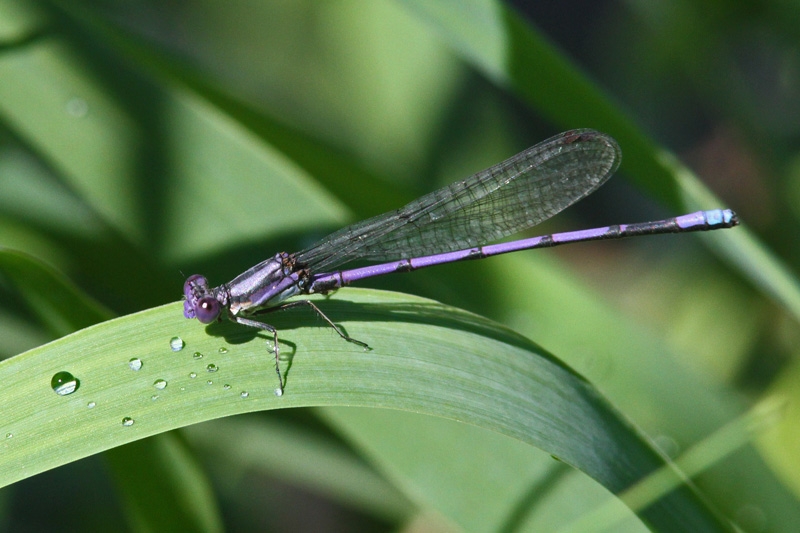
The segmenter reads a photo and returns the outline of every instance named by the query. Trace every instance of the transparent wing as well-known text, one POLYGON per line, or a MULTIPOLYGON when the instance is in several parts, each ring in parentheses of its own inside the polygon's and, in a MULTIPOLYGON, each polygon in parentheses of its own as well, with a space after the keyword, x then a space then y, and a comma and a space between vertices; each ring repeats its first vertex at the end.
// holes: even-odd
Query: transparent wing
POLYGON ((591 130, 572 130, 544 141, 482 172, 421 197, 401 208, 343 228, 295 255, 299 263, 317 272, 336 268, 354 260, 388 261, 447 252, 482 245, 531 227, 551 217, 594 191, 608 179, 618 167, 621 155, 620 147, 610 136, 591 130))

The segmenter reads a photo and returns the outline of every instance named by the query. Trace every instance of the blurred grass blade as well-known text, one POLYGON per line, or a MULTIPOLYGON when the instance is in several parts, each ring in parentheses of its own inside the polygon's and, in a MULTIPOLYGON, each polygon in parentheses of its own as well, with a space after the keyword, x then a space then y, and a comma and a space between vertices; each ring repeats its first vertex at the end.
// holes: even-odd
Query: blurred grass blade
POLYGON ((182 431, 194 448, 201 450, 203 455, 210 458, 211 470, 225 472, 230 477, 230 472, 258 472, 283 481, 288 484, 301 487, 339 502, 348 507, 359 509, 393 523, 402 523, 415 513, 415 507, 399 490, 382 478, 359 457, 355 455, 338 441, 305 428, 291 425, 265 417, 229 417, 187 427, 182 431), (236 439, 232 448, 231 439, 236 439))
MULTIPOLYGON (((182 86, 154 83, 138 72, 126 71, 137 87, 121 94, 108 90, 108 85, 121 83, 118 70, 99 68, 120 58, 107 56, 105 47, 81 49, 78 42, 49 39, 13 54, 0 56, 0 77, 14 82, 0 84, 0 119, 49 163, 73 190, 106 222, 144 250, 159 250, 162 262, 178 261, 271 234, 329 225, 344 218, 345 210, 322 191, 312 179, 281 153, 267 145, 201 97, 182 86), (220 189, 237 200, 238 208, 232 210, 219 202, 220 189), (271 217, 251 216, 269 209, 271 217), (85 66, 85 62, 98 67, 98 72, 85 66), (305 205, 308 209, 300 212, 295 205, 305 205), (51 80, 50 84, 40 84, 41 79, 51 80)), ((64 19, 64 32, 75 31, 64 19)))
MULTIPOLYGON (((784 263, 779 260, 747 226, 742 226, 735 232, 724 232, 711 239, 704 239, 707 244, 721 255, 727 257, 730 264, 734 265, 759 288, 775 300, 783 304, 796 318, 800 319, 800 282, 784 263)), ((668 153, 662 152, 660 158, 673 172, 674 177, 685 192, 685 201, 690 210, 716 201, 713 196, 696 178, 692 172, 668 153)))
POLYGON ((558 525, 579 519, 587 510, 610 500, 614 503, 613 507, 638 526, 637 532, 647 529, 631 510, 599 485, 540 449, 492 431, 448 420, 414 413, 350 407, 327 407, 316 410, 326 421, 385 477, 404 490, 421 508, 435 509, 465 531, 549 531, 558 525))
MULTIPOLYGON (((746 446, 761 433, 776 425, 786 402, 773 398, 767 398, 744 415, 723 427, 709 437, 698 443, 675 460, 675 464, 689 477, 699 475, 727 456, 746 446)), ((643 509, 676 488, 676 479, 668 467, 663 467, 620 495, 621 499, 632 509, 643 509)), ((620 514, 619 509, 609 505, 604 505, 563 528, 562 533, 573 533, 603 530, 613 530, 625 516, 620 514)))
MULTIPOLYGON (((351 156, 298 128, 280 121, 263 110, 234 97, 213 83, 205 73, 194 71, 195 66, 187 64, 129 33, 128 29, 115 25, 103 17, 74 5, 59 5, 66 13, 98 38, 166 85, 171 82, 183 85, 197 95, 205 99, 225 115, 264 139, 274 148, 300 166, 319 183, 342 199, 364 198, 363 202, 349 202, 349 207, 361 218, 372 216, 377 212, 387 211, 414 199, 410 197, 398 199, 403 193, 380 177, 359 165, 351 156), (364 197, 364 190, 369 190, 369 197, 364 197)), ((246 179, 239 174, 238 179, 246 179)))
POLYGON ((111 318, 114 314, 86 295, 60 273, 26 253, 0 247, 0 273, 9 278, 33 311, 55 336, 61 336, 111 318))
POLYGON ((630 178, 667 204, 675 208, 681 208, 679 190, 668 169, 654 158, 656 147, 596 84, 587 77, 542 35, 503 2, 495 0, 466 0, 471 9, 466 9, 463 5, 410 0, 401 3, 414 13, 424 22, 463 59, 498 84, 511 90, 548 119, 564 128, 591 127, 608 133, 615 137, 623 149, 622 167, 630 178))
MULTIPOLYGON (((502 86, 509 87, 534 108, 554 122, 565 127, 591 127, 612 134, 623 149, 622 169, 629 178, 674 209, 680 211, 724 207, 695 175, 654 144, 628 116, 607 96, 515 12, 502 2, 491 0, 469 0, 471 9, 466 9, 462 3, 434 3, 416 0, 401 2, 423 20, 466 61, 502 86)), ((773 253, 753 245, 755 239, 744 227, 726 236, 726 246, 716 246, 715 250, 740 268, 741 272, 788 309, 800 321, 800 284, 773 253), (769 277, 758 273, 765 270, 770 272, 769 277)))
POLYGON ((121 499, 133 531, 175 531, 220 532, 224 530, 222 521, 210 483, 191 452, 175 431, 134 442, 106 451, 104 457, 112 471, 114 479, 121 492, 121 499))

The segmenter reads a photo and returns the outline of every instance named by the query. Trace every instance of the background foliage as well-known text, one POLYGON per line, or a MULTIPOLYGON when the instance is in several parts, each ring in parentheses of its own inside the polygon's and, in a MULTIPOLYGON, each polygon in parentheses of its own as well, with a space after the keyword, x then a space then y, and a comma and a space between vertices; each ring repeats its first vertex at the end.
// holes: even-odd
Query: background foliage
MULTIPOLYGON (((705 207, 732 207, 745 226, 714 235, 649 238, 538 251, 377 280, 365 285, 426 296, 489 318, 527 337, 583 376, 619 410, 691 476, 703 499, 687 499, 714 521, 716 511, 747 531, 795 531, 798 521, 798 327, 798 175, 799 9, 787 2, 630 2, 540 3, 375 1, 207 2, 52 2, 0 1, 0 247, 0 354, 10 357, 108 318, 149 310, 109 330, 120 356, 146 344, 161 323, 168 338, 180 306, 156 307, 179 299, 183 275, 200 271, 218 284, 278 250, 295 251, 343 224, 378 213, 481 169, 563 129, 591 126, 617 137, 624 151, 621 175, 580 205, 539 228, 542 232, 651 219, 705 207)), ((310 396, 303 404, 329 407, 284 409, 216 420, 144 440, 107 431, 108 447, 133 442, 4 487, 0 515, 6 529, 63 528, 66 515, 76 529, 115 529, 123 519, 131 529, 274 529, 595 530, 605 515, 624 520, 612 529, 646 529, 610 492, 621 491, 550 458, 557 450, 540 448, 476 427, 416 413, 330 405, 404 406, 310 396)), ((20 412, 40 413, 55 447, 88 430, 58 418, 65 403, 50 391, 25 388, 52 374, 28 361, 104 360, 86 344, 80 355, 46 347, 5 362, 3 426, 20 412)), ((296 315, 279 318, 300 345, 293 367, 333 351, 341 372, 348 357, 368 366, 370 354, 339 354, 341 341, 320 327, 291 328, 296 315)), ((422 348, 402 341, 404 333, 433 348, 440 339, 422 332, 437 321, 430 314, 418 327, 353 317, 353 324, 414 356, 422 348)), ((665 527, 656 516, 640 512, 657 498, 642 489, 621 499, 656 529, 665 527)), ((427 396, 419 376, 400 366, 391 379, 407 387, 409 398, 427 396)), ((242 380, 274 377, 262 359, 242 362, 242 380)), ((394 296, 342 290, 333 300, 395 302, 394 296)), ((40 470, 10 452, 6 442, 4 468, 40 470)), ((272 405, 212 412, 195 403, 200 420, 272 405)), ((513 335, 499 326, 481 325, 492 340, 513 335)), ((123 404, 124 387, 109 380, 106 393, 123 404)), ((321 391, 349 379, 322 373, 321 391)), ((209 338, 199 324, 184 323, 188 335, 209 338)), ((174 428, 190 423, 174 413, 174 428)), ((630 440, 630 455, 642 449, 630 440)))

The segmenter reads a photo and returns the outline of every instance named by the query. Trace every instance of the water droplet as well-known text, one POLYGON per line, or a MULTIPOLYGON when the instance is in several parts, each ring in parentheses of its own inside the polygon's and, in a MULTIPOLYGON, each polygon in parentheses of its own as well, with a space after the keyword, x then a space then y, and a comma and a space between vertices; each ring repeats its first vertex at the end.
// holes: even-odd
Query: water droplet
POLYGON ((189 377, 193 379, 197 377, 197 374, 194 372, 190 372, 189 375, 189 377))
POLYGON ((137 371, 141 369, 143 365, 143 362, 138 358, 133 358, 129 360, 129 366, 133 371, 137 371))
POLYGON ((219 351, 220 354, 226 354, 228 353, 228 349, 224 347, 220 347, 218 351, 219 351))
POLYGON ((88 104, 83 98, 74 97, 69 100, 66 104, 65 108, 67 113, 72 116, 77 118, 81 118, 86 116, 88 112, 88 104))
POLYGON ((231 385, 229 384, 224 384, 223 387, 224 390, 229 390, 231 389, 231 385))
POLYGON ((249 393, 247 391, 243 391, 240 393, 240 397, 242 398, 246 398, 249 397, 249 393))
POLYGON ((153 384, 154 387, 159 390, 162 390, 166 388, 168 383, 166 380, 162 379, 157 379, 153 384))
POLYGON ((155 394, 151 396, 151 400, 154 401, 155 401, 160 398, 159 397, 159 396, 155 394))
POLYGON ((125 427, 129 427, 133 425, 134 424, 134 420, 132 418, 128 417, 124 417, 122 420, 122 425, 125 427))
POLYGON ((90 409, 92 409, 96 406, 96 402, 92 401, 90 401, 87 403, 87 407, 90 409))
POLYGON ((206 368, 209 373, 213 373, 218 371, 220 369, 214 364, 208 364, 206 368))
POLYGON ((13 434, 11 433, 7 433, 6 435, 6 439, 9 439, 13 438, 13 434))
POLYGON ((180 387, 180 391, 185 391, 185 387, 180 387))
POLYGON ((70 373, 65 371, 61 371, 53 375, 51 382, 52 389, 58 394, 63 396, 71 394, 77 390, 81 382, 70 373))
POLYGON ((279 388, 276 388, 274 392, 277 397, 281 397, 283 395, 283 391, 279 388))
POLYGON ((207 380, 207 385, 213 385, 213 381, 211 380, 207 380))
POLYGON ((195 360, 199 360, 203 358, 203 354, 200 352, 194 352, 193 357, 195 360))
POLYGON ((171 339, 170 340, 170 346, 171 350, 176 352, 181 350, 185 347, 185 342, 180 337, 176 336, 171 339))

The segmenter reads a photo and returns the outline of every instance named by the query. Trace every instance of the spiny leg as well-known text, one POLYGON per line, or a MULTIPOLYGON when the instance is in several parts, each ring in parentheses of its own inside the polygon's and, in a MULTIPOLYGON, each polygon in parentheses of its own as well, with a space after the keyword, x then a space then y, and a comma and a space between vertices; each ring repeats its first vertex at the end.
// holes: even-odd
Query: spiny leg
MULTIPOLYGON (((369 345, 359 340, 352 338, 345 333, 311 301, 307 300, 300 300, 261 310, 260 314, 282 310, 303 305, 307 305, 321 317, 343 339, 347 341, 362 347, 367 350, 370 349, 369 345)), ((284 381, 280 370, 279 355, 278 333, 276 328, 268 324, 247 318, 236 316, 230 316, 231 320, 243 325, 267 331, 271 333, 273 337, 276 371, 279 381, 278 395, 282 397, 284 390, 284 381)))
POLYGON ((251 327, 267 331, 272 333, 274 346, 275 360, 275 367, 279 382, 278 396, 282 396, 284 392, 284 383, 280 369, 279 358, 279 349, 277 329, 268 324, 242 317, 237 317, 235 316, 231 319, 240 324, 251 327))
POLYGON ((345 333, 310 300, 298 300, 291 302, 285 303, 279 306, 266 309, 262 312, 270 312, 287 309, 293 307, 297 307, 302 305, 306 305, 316 312, 318 316, 325 320, 328 325, 333 328, 336 333, 343 339, 347 341, 360 346, 368 350, 370 349, 369 345, 359 340, 352 338, 345 333))

